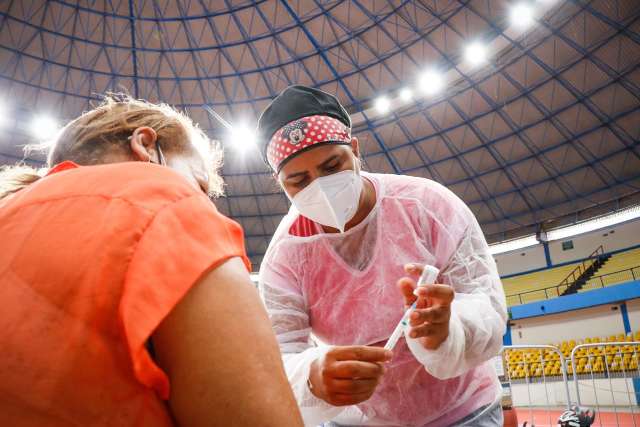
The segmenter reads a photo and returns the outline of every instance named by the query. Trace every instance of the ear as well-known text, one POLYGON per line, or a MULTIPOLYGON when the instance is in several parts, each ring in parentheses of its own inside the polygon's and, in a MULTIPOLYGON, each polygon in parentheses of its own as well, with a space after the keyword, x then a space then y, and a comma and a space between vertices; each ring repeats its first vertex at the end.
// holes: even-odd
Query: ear
POLYGON ((145 126, 135 129, 131 136, 129 137, 130 145, 132 152, 137 161, 149 162, 158 158, 156 151, 157 132, 150 127, 145 126))
POLYGON ((356 157, 356 158, 360 158, 360 151, 359 142, 357 138, 356 137, 352 137, 351 142, 351 147, 352 151, 356 157))

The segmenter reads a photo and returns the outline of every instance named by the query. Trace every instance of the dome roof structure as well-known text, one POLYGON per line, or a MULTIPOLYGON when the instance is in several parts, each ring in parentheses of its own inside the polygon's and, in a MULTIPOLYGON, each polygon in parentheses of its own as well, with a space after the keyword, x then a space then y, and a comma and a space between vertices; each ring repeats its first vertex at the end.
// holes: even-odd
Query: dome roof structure
MULTIPOLYGON (((7 0, 0 3, 0 164, 10 164, 23 159, 23 145, 34 142, 32 120, 46 114, 61 123, 78 115, 108 91, 125 91, 136 97, 165 102, 185 111, 213 138, 221 140, 225 148, 226 197, 215 201, 221 211, 240 222, 245 230, 249 255, 257 268, 288 202, 250 141, 250 131, 243 137, 229 137, 229 130, 207 112, 206 104, 236 130, 253 128, 262 109, 282 90, 293 83, 313 86, 337 95, 353 117, 353 133, 361 142, 365 170, 419 176, 439 181, 460 196, 474 211, 490 242, 536 232, 541 226, 567 223, 616 210, 640 202, 640 2, 636 0, 559 0, 511 2, 499 0, 365 0, 338 1, 236 0, 7 0)), ((34 153, 26 161, 41 165, 44 159, 34 153)))

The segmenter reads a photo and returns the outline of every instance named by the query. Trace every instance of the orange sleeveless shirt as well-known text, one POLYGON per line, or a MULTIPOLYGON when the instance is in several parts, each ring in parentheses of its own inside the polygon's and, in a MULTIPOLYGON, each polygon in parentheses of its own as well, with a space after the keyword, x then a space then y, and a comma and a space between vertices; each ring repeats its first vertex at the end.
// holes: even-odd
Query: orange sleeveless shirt
POLYGON ((230 257, 242 257, 249 269, 240 226, 219 213, 206 196, 169 168, 138 162, 82 167, 66 161, 34 184, 0 201, 0 426, 171 426, 172 421, 165 402, 169 395, 169 380, 146 351, 145 344, 152 332, 203 274, 230 257))

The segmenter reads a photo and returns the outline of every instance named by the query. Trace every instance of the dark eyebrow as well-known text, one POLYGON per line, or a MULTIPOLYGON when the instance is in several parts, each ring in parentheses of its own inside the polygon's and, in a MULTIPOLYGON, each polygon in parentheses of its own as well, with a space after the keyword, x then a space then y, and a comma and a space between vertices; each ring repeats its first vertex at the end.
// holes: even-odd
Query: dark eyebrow
POLYGON ((320 168, 325 167, 330 163, 335 160, 340 158, 340 155, 336 154, 330 157, 330 158, 326 160, 319 166, 320 168))
MULTIPOLYGON (((317 168, 323 168, 333 161, 334 161, 340 158, 340 154, 335 154, 320 164, 317 168)), ((308 172, 306 171, 302 171, 300 172, 295 172, 291 174, 286 176, 285 179, 287 180, 308 174, 308 172)))
POLYGON ((285 178, 286 180, 300 176, 306 175, 309 173, 306 171, 302 171, 300 172, 296 172, 286 176, 285 178))

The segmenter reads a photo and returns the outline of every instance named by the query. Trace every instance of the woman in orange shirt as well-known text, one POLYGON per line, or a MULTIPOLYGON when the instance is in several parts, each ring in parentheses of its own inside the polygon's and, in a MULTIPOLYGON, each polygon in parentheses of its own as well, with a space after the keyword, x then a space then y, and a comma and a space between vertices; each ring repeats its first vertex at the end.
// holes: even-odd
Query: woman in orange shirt
POLYGON ((217 426, 301 426, 300 417, 282 367, 279 351, 270 324, 245 268, 249 267, 240 226, 217 212, 206 193, 220 193, 221 183, 217 170, 220 156, 200 130, 185 116, 168 107, 122 97, 108 97, 103 104, 66 125, 49 148, 48 163, 54 167, 43 177, 24 167, 2 170, 0 181, 0 425, 23 426, 217 426), (147 350, 153 344, 155 357, 147 350))

